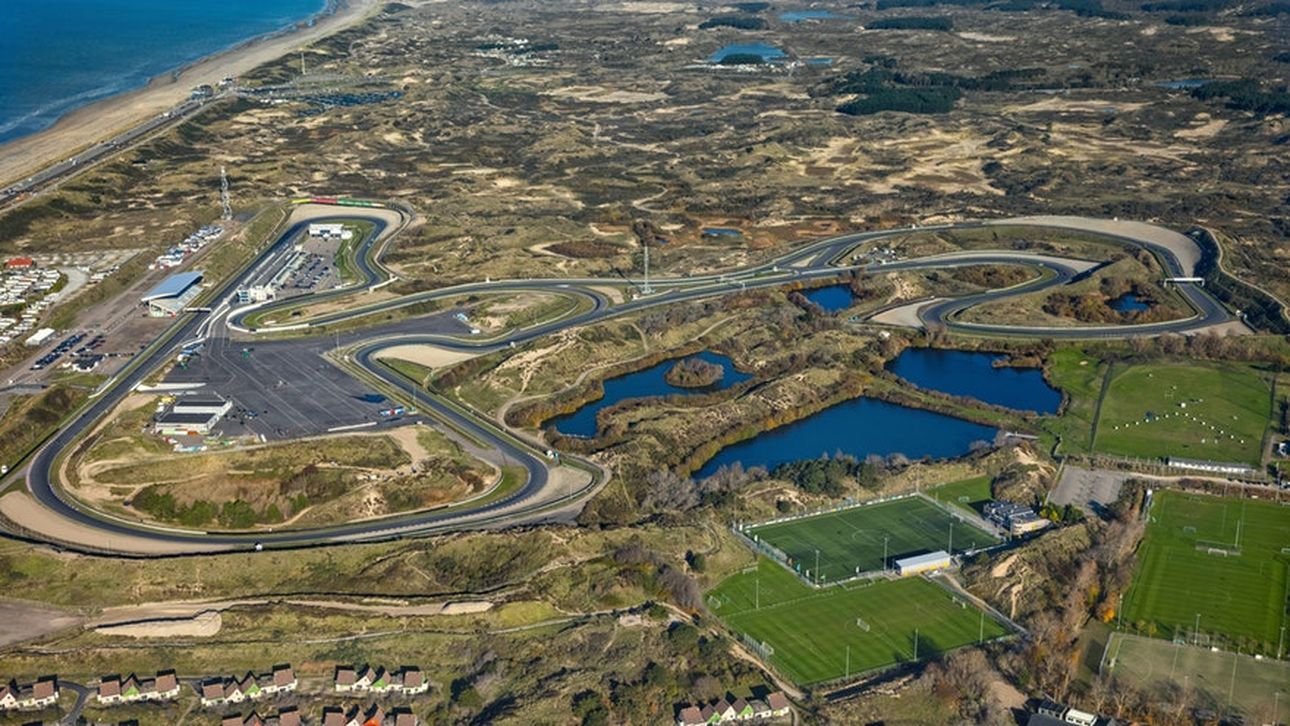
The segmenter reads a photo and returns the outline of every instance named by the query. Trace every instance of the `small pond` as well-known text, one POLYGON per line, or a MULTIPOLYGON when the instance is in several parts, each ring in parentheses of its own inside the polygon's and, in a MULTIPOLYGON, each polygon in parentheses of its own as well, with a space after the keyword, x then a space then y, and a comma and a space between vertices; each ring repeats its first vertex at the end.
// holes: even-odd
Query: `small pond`
POLYGON ((779 19, 785 22, 795 23, 810 20, 826 20, 843 19, 846 17, 823 9, 806 9, 780 13, 779 19))
POLYGON ((1153 84, 1155 87, 1172 90, 1191 90, 1204 85, 1214 80, 1210 78, 1188 78, 1184 79, 1176 79, 1157 82, 1153 84))
POLYGON ((836 312, 849 308, 853 302, 853 296, 848 285, 833 285, 832 286, 817 288, 803 293, 807 299, 829 312, 836 312))
POLYGON ((744 235, 740 230, 732 228, 716 227, 706 227, 702 229, 702 236, 712 238, 724 237, 725 238, 740 238, 744 235))
POLYGON ((991 442, 997 432, 993 428, 933 412, 911 408, 875 399, 862 397, 844 402, 806 418, 763 433, 753 438, 722 449, 693 475, 697 478, 709 477, 723 466, 741 463, 744 468, 761 466, 770 469, 784 463, 816 458, 840 452, 862 459, 872 454, 884 456, 898 452, 912 459, 925 457, 948 458, 966 455, 975 441, 991 442))
POLYGON ((1034 368, 996 367, 992 363, 1001 356, 991 353, 944 350, 924 348, 908 348, 887 366, 891 372, 921 388, 958 396, 967 396, 984 402, 1022 411, 1052 414, 1058 411, 1061 401, 1061 393, 1047 384, 1040 369, 1034 368))
POLYGON ((1110 307, 1117 311, 1123 313, 1150 310, 1150 304, 1143 301, 1136 295, 1132 293, 1127 293, 1109 302, 1110 307))
POLYGON ((665 380, 666 373, 681 359, 669 359, 642 370, 603 381, 604 395, 601 399, 589 403, 571 413, 556 417, 550 421, 561 434, 590 438, 597 434, 597 416, 600 411, 627 399, 665 396, 678 394, 703 393, 724 389, 749 379, 751 375, 737 371, 729 358, 715 353, 703 352, 693 356, 722 367, 724 372, 722 379, 713 385, 701 388, 687 388, 674 386, 665 380))

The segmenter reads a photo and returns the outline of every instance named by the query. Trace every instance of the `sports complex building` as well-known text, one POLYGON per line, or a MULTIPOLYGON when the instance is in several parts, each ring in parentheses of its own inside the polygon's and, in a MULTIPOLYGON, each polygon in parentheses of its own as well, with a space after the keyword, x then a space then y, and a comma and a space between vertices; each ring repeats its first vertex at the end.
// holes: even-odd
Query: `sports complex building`
POLYGON ((149 315, 153 317, 173 317, 177 315, 195 299, 202 289, 199 284, 203 277, 202 272, 185 272, 174 274, 168 277, 143 296, 140 301, 148 307, 149 315))

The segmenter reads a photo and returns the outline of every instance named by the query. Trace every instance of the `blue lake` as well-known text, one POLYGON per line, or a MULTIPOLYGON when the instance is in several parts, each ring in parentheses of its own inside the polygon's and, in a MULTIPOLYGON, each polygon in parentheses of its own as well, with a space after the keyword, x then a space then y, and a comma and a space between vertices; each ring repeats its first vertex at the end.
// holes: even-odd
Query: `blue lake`
POLYGON ((1131 293, 1127 293, 1110 302, 1110 306, 1118 312, 1132 312, 1149 310, 1151 306, 1149 304, 1142 301, 1135 295, 1131 293))
POLYGON ((711 227, 706 227, 702 229, 702 235, 706 237, 720 237, 739 238, 743 236, 741 231, 733 228, 711 227))
POLYGON ((786 54, 781 50, 773 46, 762 43, 755 43, 751 44, 731 44, 721 48, 708 57, 708 61, 712 63, 719 63, 729 55, 759 55, 765 60, 783 58, 786 54))
POLYGON ((0 13, 0 142, 43 130, 69 111, 114 94, 144 86, 149 79, 262 34, 282 29, 313 16, 324 8, 326 0, 6 0, 0 13))
POLYGON ((823 20, 844 19, 846 16, 839 15, 827 10, 809 10, 788 11, 782 13, 778 16, 782 21, 794 23, 809 20, 823 20))
POLYGON ((840 452, 862 459, 871 454, 882 455, 900 453, 914 459, 930 456, 936 458, 954 458, 968 453, 974 441, 993 441, 996 430, 990 427, 928 411, 910 408, 875 399, 862 397, 844 402, 804 419, 763 433, 753 438, 722 449, 693 475, 697 478, 709 477, 723 466, 741 463, 744 468, 760 466, 770 469, 785 463, 815 458, 840 452))
POLYGON ((575 412, 554 418, 551 422, 560 433, 573 436, 594 437, 597 431, 597 416, 600 411, 627 399, 709 392, 726 388, 749 379, 750 375, 736 370, 729 358, 710 352, 705 352, 692 356, 723 367, 724 377, 713 385, 702 388, 684 388, 671 385, 665 379, 666 374, 680 359, 667 360, 646 369, 607 380, 603 382, 604 394, 603 398, 585 405, 575 412))
POLYGON ((1189 78, 1187 79, 1178 79, 1162 81, 1154 83, 1155 87, 1173 90, 1189 90, 1197 88, 1210 82, 1214 79, 1206 78, 1189 78))
POLYGON ((845 285, 835 285, 806 291, 804 295, 807 299, 829 312, 836 312, 849 308, 853 302, 853 297, 849 287, 845 285))
POLYGON ((992 362, 1000 356, 994 354, 921 348, 908 348, 889 365, 890 372, 922 388, 952 395, 966 396, 985 402, 1017 410, 1051 414, 1058 411, 1061 401, 1061 394, 1044 380, 1041 370, 1034 368, 994 367, 992 362))

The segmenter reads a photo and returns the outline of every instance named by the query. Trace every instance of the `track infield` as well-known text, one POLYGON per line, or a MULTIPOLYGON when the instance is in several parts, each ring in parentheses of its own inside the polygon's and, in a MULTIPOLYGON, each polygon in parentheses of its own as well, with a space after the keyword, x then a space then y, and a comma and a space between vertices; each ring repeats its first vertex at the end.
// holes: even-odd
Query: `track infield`
POLYGON ((1144 458, 1177 457, 1258 465, 1262 456, 1263 438, 1271 413, 1271 390, 1265 377, 1247 365, 1161 364, 1141 364, 1115 370, 1101 406, 1094 449, 1101 453, 1144 458))
POLYGON ((921 658, 1008 634, 1008 629, 984 612, 932 582, 920 577, 839 584, 813 590, 772 560, 761 557, 755 569, 729 577, 708 594, 709 608, 731 628, 774 649, 772 653, 759 653, 801 686, 829 681, 915 659, 914 643, 917 630, 917 658, 921 658))
POLYGON ((1139 569, 1123 605, 1123 625, 1142 634, 1218 646, 1222 649, 1276 656, 1282 626, 1290 623, 1287 613, 1290 600, 1290 504, 1161 491, 1154 495, 1145 536, 1139 552, 1139 569))
POLYGON ((789 521, 747 527, 743 533, 780 550, 790 558, 788 567, 816 581, 816 554, 818 550, 819 581, 827 583, 852 578, 858 573, 883 569, 884 539, 889 564, 901 557, 948 549, 952 535, 954 553, 995 545, 1000 541, 994 535, 956 518, 940 507, 921 497, 914 496, 825 513, 789 521))

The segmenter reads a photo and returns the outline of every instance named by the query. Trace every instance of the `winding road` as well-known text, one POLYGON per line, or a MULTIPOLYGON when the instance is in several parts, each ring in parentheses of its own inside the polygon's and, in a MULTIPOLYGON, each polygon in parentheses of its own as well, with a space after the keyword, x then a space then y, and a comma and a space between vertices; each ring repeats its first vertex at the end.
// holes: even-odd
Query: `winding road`
MULTIPOLYGON (((25 470, 27 491, 42 510, 42 526, 15 520, 23 535, 79 549, 134 556, 272 547, 298 547, 350 541, 367 541, 541 520, 553 511, 581 502, 608 476, 592 463, 565 456, 565 463, 591 473, 590 480, 575 487, 556 482, 547 453, 494 423, 443 399, 431 396, 378 360, 380 353, 395 346, 431 344, 451 350, 481 354, 519 345, 556 332, 655 307, 723 295, 735 291, 830 279, 847 270, 864 269, 874 272, 938 269, 977 264, 1022 264, 1043 268, 1048 274, 1015 287, 921 305, 916 313, 921 322, 979 334, 1057 337, 1119 337, 1193 331, 1232 320, 1228 313, 1200 287, 1185 284, 1178 289, 1196 313, 1187 319, 1149 325, 1108 328, 1021 328, 955 322, 956 314, 974 305, 1067 284, 1096 263, 1022 251, 1004 250, 969 251, 870 265, 847 265, 846 257, 857 245, 910 233, 910 228, 841 235, 813 242, 775 259, 724 273, 651 280, 651 295, 640 292, 615 305, 601 289, 625 284, 623 279, 588 278, 487 281, 443 288, 318 316, 286 326, 257 329, 247 322, 254 312, 257 319, 389 283, 391 273, 379 264, 379 255, 408 220, 404 212, 332 208, 295 220, 240 273, 219 285, 207 299, 211 313, 188 313, 65 425, 33 456, 25 470), (512 492, 468 506, 309 529, 252 532, 196 531, 142 523, 90 508, 66 492, 60 484, 60 466, 82 438, 148 376, 157 371, 185 342, 232 334, 242 336, 336 324, 424 302, 478 293, 509 293, 522 291, 544 291, 580 297, 584 302, 575 313, 487 340, 447 335, 416 334, 363 340, 349 347, 343 365, 353 373, 413 401, 438 422, 493 451, 490 460, 525 469, 525 481, 512 492), (369 221, 374 228, 354 252, 361 281, 346 288, 239 309, 230 307, 235 290, 273 270, 308 223, 343 220, 369 221), (49 522, 70 523, 75 536, 56 536, 49 522)), ((1074 229, 1118 243, 1146 248, 1158 257, 1172 276, 1191 276, 1199 249, 1184 235, 1150 225, 1057 217, 924 227, 928 231, 981 227, 990 224, 1074 229)), ((19 520, 12 510, 4 510, 7 519, 19 520)))

